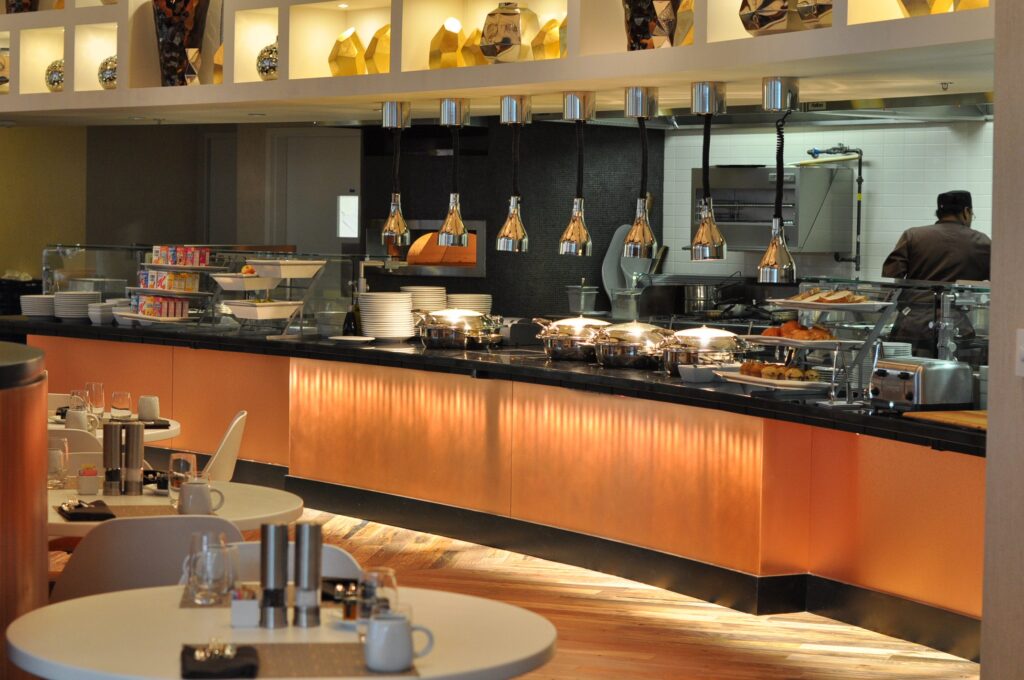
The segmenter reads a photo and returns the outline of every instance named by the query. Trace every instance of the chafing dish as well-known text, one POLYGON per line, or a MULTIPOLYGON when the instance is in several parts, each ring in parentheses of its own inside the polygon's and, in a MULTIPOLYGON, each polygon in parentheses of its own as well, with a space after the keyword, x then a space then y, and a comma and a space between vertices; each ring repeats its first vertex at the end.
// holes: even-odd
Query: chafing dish
POLYGON ((670 333, 668 330, 648 324, 633 322, 601 327, 594 337, 593 343, 597 361, 602 367, 612 368, 656 369, 659 362, 661 344, 670 333))
POLYGON ((415 312, 418 318, 417 325, 423 345, 429 349, 481 349, 498 345, 503 341, 500 333, 501 319, 470 310, 448 309, 429 313, 415 312))
POLYGON ((662 367, 668 375, 677 375, 679 365, 720 365, 734 362, 736 355, 747 351, 748 344, 731 332, 702 326, 701 328, 681 330, 666 339, 660 346, 662 367))
POLYGON ((596 361, 596 352, 592 341, 600 329, 608 326, 609 322, 580 316, 553 322, 543 319, 534 319, 534 322, 542 326, 542 332, 536 336, 543 344, 548 357, 553 360, 596 361))

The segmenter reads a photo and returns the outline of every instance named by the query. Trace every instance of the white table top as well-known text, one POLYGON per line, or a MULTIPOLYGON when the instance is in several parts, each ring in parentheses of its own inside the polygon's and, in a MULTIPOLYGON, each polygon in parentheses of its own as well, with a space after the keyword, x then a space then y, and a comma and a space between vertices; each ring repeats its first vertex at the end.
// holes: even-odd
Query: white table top
MULTIPOLYGON (((212 482, 212 487, 221 491, 225 498, 224 504, 215 514, 232 522, 242 531, 258 529, 262 523, 286 523, 299 519, 303 510, 303 501, 299 496, 285 491, 254 485, 230 482, 212 482)), ((48 490, 48 536, 85 536, 98 522, 70 522, 61 517, 54 508, 70 498, 80 498, 75 489, 48 490)), ((85 501, 103 500, 109 505, 169 505, 169 497, 152 494, 148 489, 142 496, 125 496, 107 497, 102 495, 81 497, 85 501)))
MULTIPOLYGON (((204 644, 214 637, 237 643, 298 642, 356 642, 356 633, 337 628, 331 613, 323 612, 321 627, 308 629, 289 627, 275 630, 230 628, 230 609, 179 608, 182 586, 169 586, 116 592, 70 600, 30 612, 13 622, 6 631, 9 659, 25 671, 52 680, 98 680, 102 678, 180 678, 180 653, 183 644, 204 644)), ((552 658, 558 633, 549 620, 519 607, 486 599, 432 590, 401 588, 399 603, 411 605, 414 623, 430 628, 436 640, 432 653, 415 661, 420 677, 465 680, 511 678, 538 668, 552 658)))
MULTIPOLYGON (((146 429, 144 435, 144 442, 147 443, 163 441, 175 438, 181 434, 181 426, 180 422, 172 419, 164 419, 169 421, 171 427, 164 429, 146 429)), ((55 422, 48 419, 48 433, 57 434, 65 429, 63 422, 55 422)), ((102 442, 103 437, 102 428, 96 428, 95 436, 102 442)))

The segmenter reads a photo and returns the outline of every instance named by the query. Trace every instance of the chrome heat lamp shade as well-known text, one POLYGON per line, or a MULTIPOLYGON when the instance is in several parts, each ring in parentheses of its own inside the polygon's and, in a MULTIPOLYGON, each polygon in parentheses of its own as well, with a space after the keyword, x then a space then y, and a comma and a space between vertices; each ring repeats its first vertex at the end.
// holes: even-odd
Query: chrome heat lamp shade
POLYGON ((646 198, 637 198, 636 216, 631 228, 627 234, 624 244, 623 257, 652 259, 657 251, 658 245, 650 225, 646 198))
POLYGON ((574 198, 572 214, 568 225, 561 236, 559 244, 559 254, 575 256, 590 256, 592 252, 592 243, 590 235, 585 223, 584 212, 584 198, 574 198))
POLYGON ((391 199, 389 214, 381 232, 381 239, 382 245, 409 246, 411 239, 411 234, 403 215, 401 205, 401 193, 393 193, 391 199))
POLYGON ((691 244, 690 256, 692 261, 713 261, 726 259, 727 253, 727 243, 714 218, 712 199, 708 198, 702 201, 700 206, 701 222, 691 244))
POLYGON ((518 253, 528 253, 529 241, 521 216, 520 204, 521 200, 519 196, 513 195, 510 200, 509 212, 505 222, 498 234, 496 247, 499 252, 518 253))
POLYGON ((408 246, 411 241, 411 233, 402 213, 401 202, 399 166, 401 154, 401 138, 402 130, 409 126, 411 117, 411 105, 407 102, 390 101, 382 103, 382 127, 392 130, 394 143, 393 156, 393 184, 390 208, 388 217, 381 232, 381 243, 390 249, 394 247, 401 247, 408 246))
POLYGON ((786 243, 784 231, 779 218, 774 218, 772 226, 772 236, 768 246, 758 266, 758 282, 773 284, 795 284, 797 280, 796 265, 786 243))
POLYGON ((450 128, 452 137, 452 190, 450 194, 449 208, 437 238, 437 245, 443 247, 469 247, 469 235, 461 215, 459 185, 460 140, 459 131, 461 127, 468 124, 470 119, 470 103, 468 99, 445 98, 440 102, 440 121, 442 125, 450 128))
POLYGON ((461 216, 460 205, 460 195, 456 193, 451 193, 449 209, 441 228, 438 233, 438 245, 444 247, 468 247, 469 243, 468 233, 461 216))
POLYGON ((515 253, 519 254, 529 252, 529 239, 521 215, 521 197, 519 185, 520 157, 520 139, 523 127, 532 121, 532 99, 528 96, 519 96, 507 95, 502 97, 500 122, 511 127, 513 144, 513 172, 512 191, 507 218, 496 238, 496 250, 500 252, 515 253))

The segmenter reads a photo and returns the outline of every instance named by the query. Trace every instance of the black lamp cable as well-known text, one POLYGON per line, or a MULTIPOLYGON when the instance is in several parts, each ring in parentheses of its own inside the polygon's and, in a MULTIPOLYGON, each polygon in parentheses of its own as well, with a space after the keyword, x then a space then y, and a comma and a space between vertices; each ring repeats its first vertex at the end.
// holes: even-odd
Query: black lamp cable
POLYGON ((522 125, 518 124, 512 124, 513 162, 512 191, 512 195, 516 197, 521 197, 519 181, 520 169, 520 138, 522 129, 522 125))
POLYGON ((581 120, 576 121, 578 165, 577 170, 576 199, 583 199, 584 183, 584 131, 585 121, 581 120))
POLYGON ((393 194, 400 194, 400 165, 402 128, 395 128, 393 131, 393 155, 392 176, 393 194))
POLYGON ((789 110, 776 122, 777 138, 776 171, 776 187, 774 217, 781 221, 783 216, 784 164, 784 131, 786 120, 794 111, 789 110))
POLYGON ((711 198, 710 179, 710 156, 711 134, 711 127, 712 115, 704 115, 703 140, 702 173, 703 191, 703 198, 706 200, 711 198))
POLYGON ((460 149, 460 129, 457 125, 451 127, 452 147, 452 154, 453 158, 452 167, 452 189, 451 193, 455 194, 459 194, 459 171, 460 149))
POLYGON ((641 138, 642 157, 641 162, 641 177, 640 198, 646 200, 648 191, 649 142, 648 137, 646 119, 642 117, 637 119, 641 138))

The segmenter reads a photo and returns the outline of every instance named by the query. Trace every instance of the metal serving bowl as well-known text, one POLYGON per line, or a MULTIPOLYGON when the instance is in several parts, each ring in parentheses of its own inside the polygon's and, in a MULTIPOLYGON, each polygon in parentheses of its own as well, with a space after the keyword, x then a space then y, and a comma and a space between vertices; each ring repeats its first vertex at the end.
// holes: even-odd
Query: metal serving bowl
POLYGON ((678 331, 664 341, 660 347, 661 368, 669 375, 677 375, 679 365, 717 365, 734 362, 736 355, 747 351, 748 345, 733 333, 719 329, 703 327, 678 331))
POLYGON ((657 369, 659 362, 660 348, 670 331, 652 325, 632 322, 603 327, 595 335, 593 343, 598 364, 607 368, 657 369))
POLYGON ((553 360, 584 361, 589 362, 596 361, 596 353, 592 341, 601 328, 611 324, 605 321, 580 316, 553 322, 543 319, 534 319, 534 322, 542 326, 542 332, 536 336, 542 343, 549 358, 553 360))
POLYGON ((418 326, 422 344, 429 349, 482 349, 499 345, 503 339, 500 333, 501 319, 469 310, 449 309, 428 313, 416 312, 418 319, 418 326))

